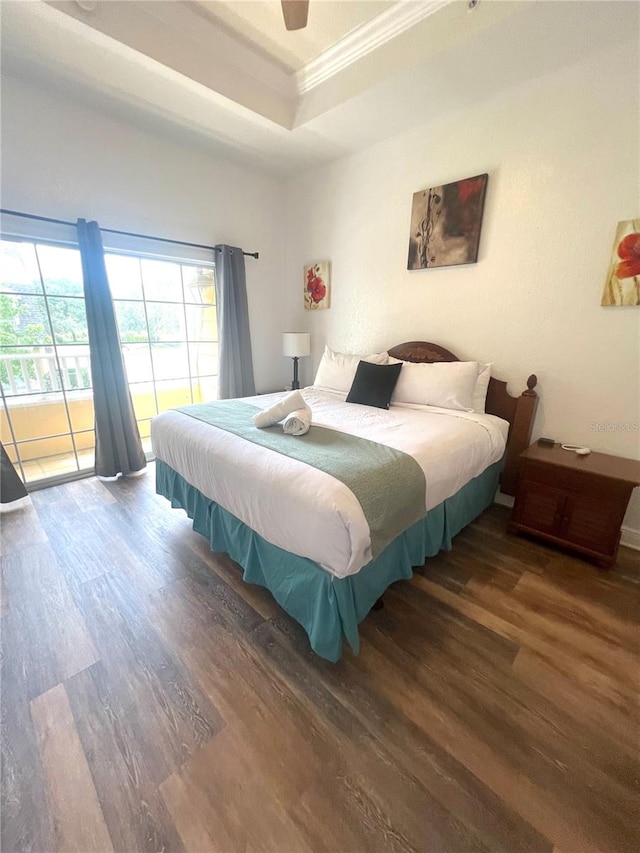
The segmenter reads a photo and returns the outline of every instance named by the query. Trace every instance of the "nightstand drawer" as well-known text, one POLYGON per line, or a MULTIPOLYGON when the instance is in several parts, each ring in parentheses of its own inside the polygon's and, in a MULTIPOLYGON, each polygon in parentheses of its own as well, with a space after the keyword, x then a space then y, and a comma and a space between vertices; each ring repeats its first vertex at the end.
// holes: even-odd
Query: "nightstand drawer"
POLYGON ((611 488, 611 481, 604 476, 557 466, 552 466, 542 463, 527 461, 524 467, 523 476, 526 481, 550 486, 569 494, 579 494, 606 491, 611 488))

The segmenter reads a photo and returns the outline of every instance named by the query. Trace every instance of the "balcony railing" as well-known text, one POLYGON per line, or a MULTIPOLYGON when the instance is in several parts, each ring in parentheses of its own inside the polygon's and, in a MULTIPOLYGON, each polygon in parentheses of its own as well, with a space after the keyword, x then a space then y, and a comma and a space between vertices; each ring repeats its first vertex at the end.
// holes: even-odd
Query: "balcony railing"
POLYGON ((0 372, 6 396, 43 393, 65 390, 82 390, 91 388, 91 377, 88 347, 74 347, 74 351, 71 355, 59 350, 57 355, 46 351, 28 354, 4 355, 0 356, 0 372))

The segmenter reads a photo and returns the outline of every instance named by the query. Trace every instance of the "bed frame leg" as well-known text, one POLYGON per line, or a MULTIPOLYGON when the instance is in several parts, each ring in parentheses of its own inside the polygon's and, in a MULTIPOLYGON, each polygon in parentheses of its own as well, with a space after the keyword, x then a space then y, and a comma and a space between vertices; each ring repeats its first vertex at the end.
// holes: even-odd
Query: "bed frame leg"
POLYGON ((384 602, 382 597, 380 597, 373 605, 372 610, 377 611, 381 610, 384 606, 384 602))

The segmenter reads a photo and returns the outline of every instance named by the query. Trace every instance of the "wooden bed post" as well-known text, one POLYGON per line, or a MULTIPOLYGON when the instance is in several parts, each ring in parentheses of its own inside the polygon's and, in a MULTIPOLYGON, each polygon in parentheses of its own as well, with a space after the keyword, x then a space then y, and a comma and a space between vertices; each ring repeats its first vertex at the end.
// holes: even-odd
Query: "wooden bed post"
POLYGON ((532 432, 534 417, 538 402, 538 396, 535 390, 538 378, 532 374, 527 381, 527 388, 517 400, 508 440, 505 463, 501 477, 500 489, 504 494, 515 495, 516 485, 519 468, 519 455, 529 446, 532 432))

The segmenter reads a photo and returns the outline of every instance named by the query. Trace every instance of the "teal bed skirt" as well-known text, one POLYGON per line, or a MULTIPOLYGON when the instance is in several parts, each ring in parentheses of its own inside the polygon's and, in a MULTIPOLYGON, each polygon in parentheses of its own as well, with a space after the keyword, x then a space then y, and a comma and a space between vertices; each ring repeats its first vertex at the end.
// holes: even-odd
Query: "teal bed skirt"
POLYGON ((344 578, 337 578, 309 559, 297 556, 271 544, 237 518, 193 487, 173 469, 159 459, 156 463, 156 491, 171 501, 172 507, 184 509, 193 522, 193 529, 207 538, 213 551, 226 553, 243 568, 244 581, 267 587, 282 608, 303 626, 315 653, 335 663, 339 659, 345 637, 356 654, 359 650, 358 626, 390 584, 413 576, 412 567, 423 565, 426 559, 443 550, 451 550, 453 537, 492 503, 497 489, 502 462, 495 463, 399 536, 380 554, 357 573, 344 578))

